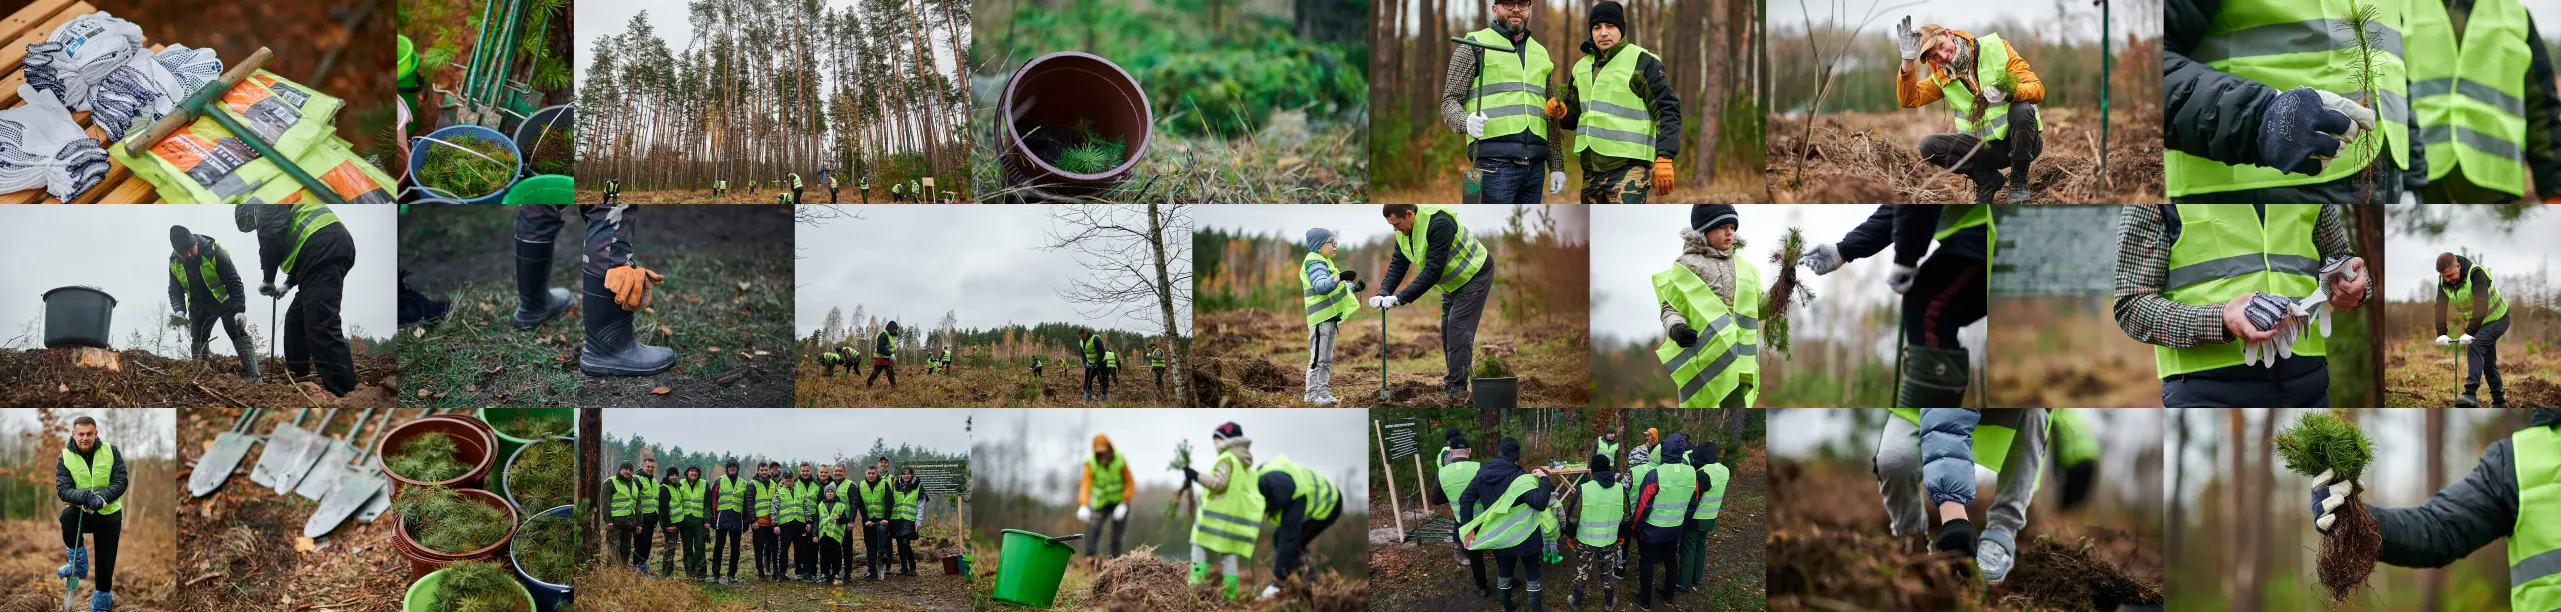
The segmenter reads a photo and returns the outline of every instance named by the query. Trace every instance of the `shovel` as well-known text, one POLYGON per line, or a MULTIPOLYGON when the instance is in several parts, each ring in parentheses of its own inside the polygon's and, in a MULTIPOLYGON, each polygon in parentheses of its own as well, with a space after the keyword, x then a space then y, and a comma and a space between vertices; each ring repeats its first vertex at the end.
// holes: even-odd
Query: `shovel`
POLYGON ((1389 340, 1387 333, 1387 320, 1390 309, 1381 309, 1379 318, 1381 334, 1379 345, 1381 364, 1381 380, 1378 395, 1383 404, 1391 399, 1391 394, 1388 389, 1387 346, 1389 340))
MULTIPOLYGON (((61 608, 61 612, 78 612, 80 600, 78 595, 81 576, 76 575, 65 579, 65 589, 61 608)), ((75 529, 72 533, 77 534, 85 531, 85 520, 86 512, 76 512, 75 529)))
POLYGON ((289 463, 301 458, 301 449, 308 445, 308 439, 312 434, 298 425, 307 417, 310 408, 302 408, 292 422, 279 425, 269 432, 265 451, 251 472, 252 481, 261 486, 282 490, 289 485, 279 486, 277 482, 289 463))
POLYGON ((320 440, 305 448, 309 458, 299 463, 300 472, 288 474, 282 485, 292 492, 317 502, 336 481, 341 470, 336 467, 346 464, 358 452, 349 441, 357 437, 367 421, 371 420, 373 409, 367 408, 342 438, 330 439, 324 434, 330 420, 324 420, 320 430, 320 440))
POLYGON ((252 445, 258 438, 246 431, 256 419, 259 409, 252 408, 244 410, 231 429, 219 435, 213 447, 200 458, 188 484, 190 497, 202 497, 221 487, 252 445))
POLYGON ((321 505, 304 526, 304 536, 316 538, 333 531, 348 518, 356 513, 385 487, 385 480, 381 475, 379 465, 373 461, 377 453, 373 452, 387 433, 392 411, 385 410, 384 425, 378 428, 374 440, 358 458, 358 463, 348 465, 337 483, 321 500, 321 505))

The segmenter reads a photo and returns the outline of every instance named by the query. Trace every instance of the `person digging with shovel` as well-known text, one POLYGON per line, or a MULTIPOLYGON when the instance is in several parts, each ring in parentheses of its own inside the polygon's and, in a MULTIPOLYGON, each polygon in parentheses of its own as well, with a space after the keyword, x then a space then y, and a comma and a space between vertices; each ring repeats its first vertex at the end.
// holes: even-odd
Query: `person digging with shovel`
POLYGON ((274 205, 242 205, 235 208, 236 230, 256 233, 263 280, 258 292, 279 299, 290 289, 300 288, 286 313, 282 333, 288 371, 295 379, 317 373, 324 390, 339 398, 354 390, 358 381, 351 350, 341 324, 344 279, 356 261, 357 251, 351 234, 327 206, 318 204, 274 205), (287 274, 283 286, 275 283, 277 271, 287 274))
POLYGON ((2434 262, 2441 282, 2435 303, 2437 329, 2436 346, 2463 345, 2468 365, 2462 392, 2453 403, 2458 407, 2476 407, 2480 405, 2475 393, 2486 374, 2492 398, 2491 408, 2508 408, 2498 366, 2497 341, 2509 330, 2508 303, 2493 282, 2488 267, 2452 253, 2441 253, 2434 262), (2448 302, 2458 305, 2453 320, 2464 330, 2460 338, 2448 338, 2448 302))
POLYGON ((89 575, 91 551, 95 550, 96 568, 91 612, 105 612, 113 608, 114 575, 122 525, 121 500, 128 488, 128 469, 120 454, 99 436, 97 420, 87 415, 74 419, 70 443, 61 452, 54 476, 57 499, 66 504, 58 518, 69 562, 55 571, 58 578, 73 580, 89 575), (91 534, 94 546, 82 547, 80 537, 91 534))
POLYGON ((1497 0, 1490 5, 1492 24, 1465 36, 1478 45, 1456 45, 1445 67, 1439 105, 1442 122, 1453 132, 1469 138, 1471 167, 1481 173, 1481 202, 1491 204, 1540 203, 1540 178, 1545 177, 1546 195, 1564 190, 1563 154, 1557 141, 1559 113, 1543 110, 1558 104, 1548 93, 1554 89, 1553 63, 1545 47, 1533 38, 1526 22, 1533 12, 1530 0, 1497 0))
MULTIPOLYGON (((2385 564, 2413 568, 2436 568, 2451 565, 2494 541, 2506 538, 2511 610, 2561 610, 2561 520, 2561 497, 2550 493, 2561 486, 2561 408, 2533 409, 2528 425, 2486 447, 2474 469, 2460 480, 2448 484, 2419 506, 2394 508, 2363 503, 2377 525, 2382 540, 2376 560, 2385 564)), ((2359 486, 2327 472, 2317 477, 2310 494, 2314 528, 2323 535, 2332 535, 2347 497, 2359 486)))
POLYGON ((1954 132, 1925 135, 1917 149, 1923 160, 1969 178, 1973 182, 1976 203, 2026 204, 2035 196, 2029 185, 2032 163, 2042 154, 2042 126, 2037 106, 2045 98, 2045 90, 2026 60, 1999 34, 1976 35, 1930 23, 1914 28, 1906 15, 1894 33, 1902 55, 1896 78, 1896 99, 1901 108, 1919 108, 1943 99, 1953 114, 1954 132), (2009 169, 2004 191, 2003 168, 2009 169))
POLYGON ((1388 204, 1382 207, 1382 215, 1395 232, 1395 245, 1387 271, 1378 286, 1379 293, 1368 301, 1370 306, 1385 311, 1421 299, 1426 292, 1436 289, 1442 292, 1440 329, 1445 365, 1442 393, 1462 397, 1468 393, 1476 331, 1494 277, 1494 259, 1488 249, 1463 227, 1455 210, 1433 205, 1388 204), (1399 291, 1411 270, 1413 283, 1399 291))
POLYGON ((200 360, 211 360, 208 346, 214 326, 219 323, 232 342, 243 363, 239 376, 250 381, 263 381, 253 341, 245 331, 246 292, 243 283, 227 252, 210 236, 196 235, 183 226, 173 225, 169 231, 173 250, 170 260, 171 280, 168 287, 172 308, 186 315, 192 356, 200 360))
POLYGON ((2351 311, 2371 297, 2371 279, 2352 247, 2344 207, 2311 204, 2222 205, 2216 204, 2127 205, 2120 211, 2114 298, 2115 320, 2131 339, 2153 345, 2164 405, 2172 407, 2324 407, 2330 404, 2325 342, 2331 311, 2351 311))

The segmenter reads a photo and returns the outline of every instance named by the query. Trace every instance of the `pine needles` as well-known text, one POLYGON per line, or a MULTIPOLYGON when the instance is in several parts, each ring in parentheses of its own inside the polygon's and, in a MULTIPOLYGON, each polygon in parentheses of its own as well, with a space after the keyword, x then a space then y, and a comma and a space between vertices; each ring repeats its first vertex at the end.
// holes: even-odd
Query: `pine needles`
POLYGON ((450 144, 427 143, 425 157, 418 175, 419 184, 433 189, 438 194, 460 198, 477 198, 491 194, 508 185, 517 169, 517 158, 502 143, 468 135, 463 135, 441 140, 450 144))
POLYGON ((1062 151, 1056 163, 1061 169, 1078 174, 1098 174, 1110 171, 1124 160, 1127 154, 1127 145, 1118 139, 1090 135, 1084 144, 1062 151))
POLYGON ((2356 480, 2373 458, 2372 444, 2355 425, 2347 421, 2344 408, 2304 414, 2295 425, 2277 434, 2270 440, 2290 471, 2316 477, 2327 471, 2351 483, 2351 491, 2335 511, 2335 518, 2317 557, 2317 575, 2333 603, 2341 602, 2366 581, 2378 559, 2381 541, 2378 521, 2361 503, 2362 487, 2356 480))
POLYGON ((534 443, 525 447, 509 467, 505 478, 506 490, 526 512, 537 512, 573 502, 576 457, 572 442, 565 440, 553 439, 534 443))
POLYGON ((2334 472, 2343 479, 2357 479, 2372 460, 2373 453, 2372 444, 2357 427, 2343 419, 2339 408, 2328 412, 2313 412, 2302 415, 2295 425, 2276 434, 2272 439, 2277 454, 2283 458, 2288 469, 2304 476, 2317 476, 2324 472, 2334 472))
POLYGON ((504 510, 477 501, 447 487, 409 487, 394 504, 402 516, 406 530, 417 544, 432 550, 453 554, 467 553, 489 547, 506 538, 513 525, 504 510))
POLYGON ((1788 354, 1792 345, 1789 311, 1797 302, 1813 300, 1815 296, 1810 287, 1800 283, 1797 277, 1798 264, 1803 254, 1805 242, 1800 228, 1790 227, 1782 238, 1780 248, 1772 253, 1770 260, 1776 268, 1776 280, 1764 294, 1760 309, 1762 325, 1762 343, 1781 356, 1788 354))
MULTIPOLYGON (((2352 2, 2346 17, 2334 20, 2333 27, 2344 31, 2354 40, 2355 46, 2351 51, 2356 58, 2348 64, 2351 77, 2360 87, 2358 102, 2378 113, 2376 130, 2381 129, 2383 122, 2394 121, 2392 117, 2379 116, 2383 109, 2379 104, 2377 84, 2381 75, 2377 74, 2376 57, 2381 37, 2382 18, 2380 8, 2368 2, 2352 2)), ((2368 164, 2360 170, 2358 202, 2376 203, 2374 191, 2378 169, 2373 161, 2380 158, 2376 149, 2380 139, 2359 138, 2354 144, 2368 164)))
POLYGON ((512 574, 498 564, 484 561, 470 561, 449 565, 442 572, 431 610, 435 612, 529 612, 525 593, 512 574))
POLYGON ((459 445, 450 435, 438 432, 428 432, 408 440, 401 445, 399 454, 383 459, 386 468, 403 477, 420 482, 441 482, 462 476, 470 470, 458 459, 459 445))
POLYGON ((569 416, 543 413, 520 409, 498 412, 506 409, 492 409, 494 418, 488 422, 497 431, 519 439, 538 440, 566 433, 572 424, 569 416))
MULTIPOLYGON (((1179 441, 1173 458, 1167 465, 1167 471, 1181 472, 1192 467, 1192 448, 1187 438, 1179 441)), ((1175 520, 1181 512, 1187 496, 1183 494, 1190 487, 1190 480, 1185 480, 1176 495, 1172 496, 1163 507, 1159 517, 1168 520, 1175 520)))
POLYGON ((575 522, 553 515, 539 515, 526 522, 511 541, 515 560, 526 574, 544 582, 563 585, 570 584, 576 568, 574 560, 578 542, 575 522))

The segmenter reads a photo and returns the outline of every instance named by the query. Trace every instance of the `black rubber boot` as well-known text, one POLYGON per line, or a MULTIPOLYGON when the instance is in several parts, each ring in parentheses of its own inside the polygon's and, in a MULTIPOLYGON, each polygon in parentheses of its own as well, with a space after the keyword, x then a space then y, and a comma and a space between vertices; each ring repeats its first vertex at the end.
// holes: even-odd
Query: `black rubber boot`
POLYGON ((1934 551, 1946 551, 1962 553, 1970 558, 1975 554, 1975 529, 1969 520, 1961 518, 1942 525, 1940 533, 1932 547, 1934 551))
POLYGON ((1969 176, 1973 184, 1976 203, 1981 204, 1999 204, 2003 188, 2003 179, 1999 171, 1995 170, 1969 176))
MULTIPOLYGON (((255 345, 250 338, 236 334, 232 338, 236 352, 241 358, 243 363, 240 376, 245 379, 256 382, 264 382, 260 368, 260 364, 255 345)), ((239 324, 242 329, 246 327, 245 320, 239 324)), ((232 317, 245 317, 240 314, 233 314, 232 317)))
POLYGON ((1517 609, 1513 594, 1513 589, 1510 578, 1497 578, 1497 588, 1499 595, 1500 611, 1505 612, 1513 612, 1517 609))
POLYGON ((1567 600, 1568 608, 1571 612, 1581 612, 1581 601, 1583 597, 1583 591, 1579 586, 1570 592, 1567 600))
POLYGON ((1896 406, 1907 408, 1940 408, 1960 406, 1969 380, 1969 365, 1965 349, 1940 349, 1907 345, 1902 362, 1900 396, 1896 406))
POLYGON ((1542 594, 1539 581, 1529 581, 1526 590, 1526 612, 1545 612, 1542 594))
POLYGON ((2456 398, 2454 402, 2455 407, 2468 408, 2479 407, 2480 404, 2473 391, 2468 390, 2456 398))
POLYGON ((1604 612, 1615 612, 1617 602, 1616 595, 1617 590, 1615 588, 1604 593, 1604 612))
POLYGON ((516 280, 520 303, 512 317, 512 322, 519 330, 538 326, 565 312, 571 303, 571 293, 564 288, 546 288, 552 256, 550 244, 528 242, 520 240, 516 244, 516 280))
POLYGON ((601 275, 588 274, 584 277, 582 301, 585 342, 580 357, 580 369, 589 375, 610 376, 650 375, 668 370, 676 360, 672 349, 638 343, 632 321, 632 314, 617 306, 601 275))

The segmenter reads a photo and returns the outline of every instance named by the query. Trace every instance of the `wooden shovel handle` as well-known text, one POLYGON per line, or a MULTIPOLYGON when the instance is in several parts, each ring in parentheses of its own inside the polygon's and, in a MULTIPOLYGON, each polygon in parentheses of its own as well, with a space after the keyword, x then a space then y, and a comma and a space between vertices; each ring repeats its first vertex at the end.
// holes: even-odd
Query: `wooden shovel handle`
POLYGON ((234 88, 270 60, 272 56, 271 48, 262 46, 244 61, 235 64, 216 80, 191 93, 168 114, 155 121, 138 138, 125 140, 127 156, 138 156, 196 118, 198 108, 195 98, 210 89, 215 97, 234 88))

